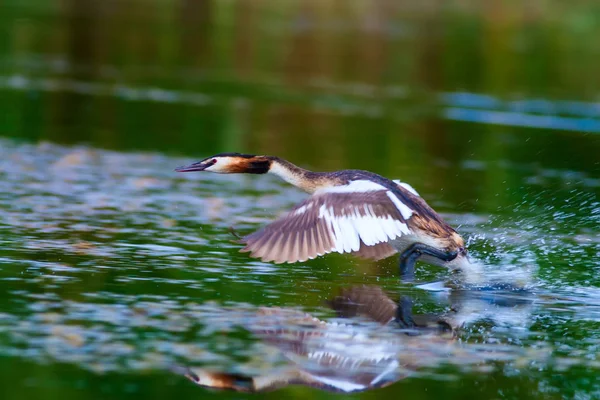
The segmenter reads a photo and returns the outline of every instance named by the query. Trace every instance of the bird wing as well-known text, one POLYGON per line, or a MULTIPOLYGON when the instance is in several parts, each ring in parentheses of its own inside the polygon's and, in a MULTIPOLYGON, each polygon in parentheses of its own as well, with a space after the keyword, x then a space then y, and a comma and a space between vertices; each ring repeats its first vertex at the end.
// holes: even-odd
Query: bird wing
POLYGON ((351 254, 360 258, 364 259, 368 259, 376 261, 384 259, 389 257, 397 253, 397 250, 387 242, 380 243, 370 246, 365 245, 362 239, 359 250, 351 252, 351 254))
POLYGON ((381 258, 391 255, 393 249, 387 242, 404 235, 413 233, 407 223, 413 213, 412 209, 402 202, 393 192, 374 182, 358 180, 349 184, 320 190, 286 214, 262 229, 247 236, 242 240, 246 245, 241 251, 250 252, 251 256, 277 263, 302 261, 332 252, 350 253, 369 258, 381 258))

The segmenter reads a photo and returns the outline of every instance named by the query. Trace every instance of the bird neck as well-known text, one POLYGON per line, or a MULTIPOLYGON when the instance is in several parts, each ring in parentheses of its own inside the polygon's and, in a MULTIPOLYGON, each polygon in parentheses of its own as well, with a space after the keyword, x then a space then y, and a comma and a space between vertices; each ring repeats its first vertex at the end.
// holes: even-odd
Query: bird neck
POLYGON ((331 185, 326 178, 326 173, 313 172, 299 167, 288 161, 273 156, 269 172, 268 173, 276 175, 285 181, 309 193, 313 193, 320 188, 331 185))

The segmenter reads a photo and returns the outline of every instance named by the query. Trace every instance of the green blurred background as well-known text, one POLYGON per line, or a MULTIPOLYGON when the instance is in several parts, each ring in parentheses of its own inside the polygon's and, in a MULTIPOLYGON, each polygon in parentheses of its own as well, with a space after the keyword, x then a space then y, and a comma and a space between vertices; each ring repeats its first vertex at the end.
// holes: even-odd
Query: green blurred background
MULTIPOLYGON (((443 94, 461 92, 488 95, 497 101, 474 100, 476 107, 559 115, 565 113, 595 118, 597 128, 600 43, 600 6, 591 0, 568 3, 557 1, 425 1, 219 1, 5 1, 2 6, 0 52, 2 71, 2 134, 8 136, 64 142, 88 142, 98 146, 121 149, 146 149, 206 154, 232 147, 284 155, 293 147, 295 156, 311 162, 320 158, 360 159, 357 148, 364 158, 395 159, 421 150, 456 159, 479 147, 454 137, 462 131, 503 132, 499 128, 455 124, 438 118, 454 101, 443 98, 443 94), (505 102, 538 99, 551 102, 537 107, 505 102), (555 102, 563 100, 590 102, 569 107, 555 102), (373 135, 397 142, 370 139, 373 135)), ((578 152, 584 167, 593 168, 596 155, 591 151, 581 151, 586 142, 579 135, 565 134, 559 138, 578 152)), ((559 163, 564 158, 553 152, 543 159, 559 163)), ((528 146, 547 142, 538 136, 528 146)), ((489 148, 486 139, 479 146, 489 148)), ((539 132, 525 130, 528 136, 539 132)))

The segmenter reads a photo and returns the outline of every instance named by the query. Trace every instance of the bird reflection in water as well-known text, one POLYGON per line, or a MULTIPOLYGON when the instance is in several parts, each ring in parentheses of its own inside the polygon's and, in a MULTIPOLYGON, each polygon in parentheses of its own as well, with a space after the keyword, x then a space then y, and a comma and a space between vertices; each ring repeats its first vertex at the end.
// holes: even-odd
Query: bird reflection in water
MULTIPOLYGON (((290 385, 303 385, 335 392, 356 392, 385 387, 427 367, 432 368, 448 362, 461 366, 482 364, 488 361, 515 357, 525 349, 514 346, 499 345, 471 345, 459 342, 457 334, 464 324, 476 321, 478 315, 487 320, 493 320, 495 315, 504 315, 491 310, 501 308, 510 309, 518 322, 522 322, 530 312, 531 302, 522 298, 510 297, 500 302, 489 300, 494 297, 488 292, 485 296, 473 295, 466 291, 453 294, 446 298, 453 304, 445 313, 437 315, 413 315, 411 299, 403 296, 397 304, 378 287, 359 286, 343 289, 339 295, 327 302, 339 318, 332 322, 326 322, 298 310, 279 308, 260 308, 253 319, 244 322, 244 326, 266 344, 279 350, 289 364, 284 368, 276 369, 267 374, 251 375, 211 371, 203 368, 177 368, 179 372, 200 386, 216 389, 225 389, 243 392, 259 392, 270 391, 290 385)), ((511 323, 503 317, 502 324, 511 323)))

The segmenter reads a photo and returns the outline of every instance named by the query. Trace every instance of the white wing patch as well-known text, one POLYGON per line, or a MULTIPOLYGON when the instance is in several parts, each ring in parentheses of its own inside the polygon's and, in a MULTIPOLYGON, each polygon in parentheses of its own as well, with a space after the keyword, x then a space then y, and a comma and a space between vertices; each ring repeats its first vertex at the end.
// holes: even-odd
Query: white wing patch
POLYGON ((341 253, 358 251, 362 241, 365 245, 369 246, 388 241, 405 234, 412 233, 406 224, 388 216, 384 218, 375 215, 370 204, 363 204, 362 206, 366 215, 361 216, 357 209, 347 215, 341 216, 335 216, 333 208, 327 208, 325 204, 320 207, 318 218, 325 220, 335 246, 334 251, 341 253))
POLYGON ((301 207, 294 211, 294 215, 297 215, 302 214, 311 209, 313 206, 313 205, 309 203, 301 207))
MULTIPOLYGON (((361 216, 357 209, 347 215, 341 216, 336 216, 332 208, 328 208, 324 205, 319 208, 319 218, 326 220, 335 243, 335 251, 341 253, 359 251, 361 239, 365 245, 370 246, 391 240, 399 236, 410 234, 410 230, 406 224, 390 217, 385 218, 376 216, 369 204, 362 204, 366 215, 361 216)), ((412 210, 398 199, 394 194, 381 185, 368 180, 355 180, 346 185, 327 188, 320 191, 330 193, 343 193, 379 191, 385 190, 387 195, 406 221, 412 216, 412 210)), ((415 190, 407 184, 399 183, 408 186, 408 190, 416 194, 415 190)), ((301 207, 297 213, 306 211, 301 207)))
POLYGON ((418 192, 410 185, 406 183, 399 180, 393 180, 393 182, 407 190, 413 194, 417 196, 419 196, 418 192))
POLYGON ((378 184, 374 182, 367 180, 355 180, 346 185, 329 187, 318 191, 320 193, 326 192, 331 193, 339 193, 362 192, 377 191, 386 189, 385 187, 378 184))
POLYGON ((413 212, 412 210, 398 199, 396 195, 389 191, 387 191, 386 194, 399 210, 405 220, 407 220, 412 216, 413 212))

